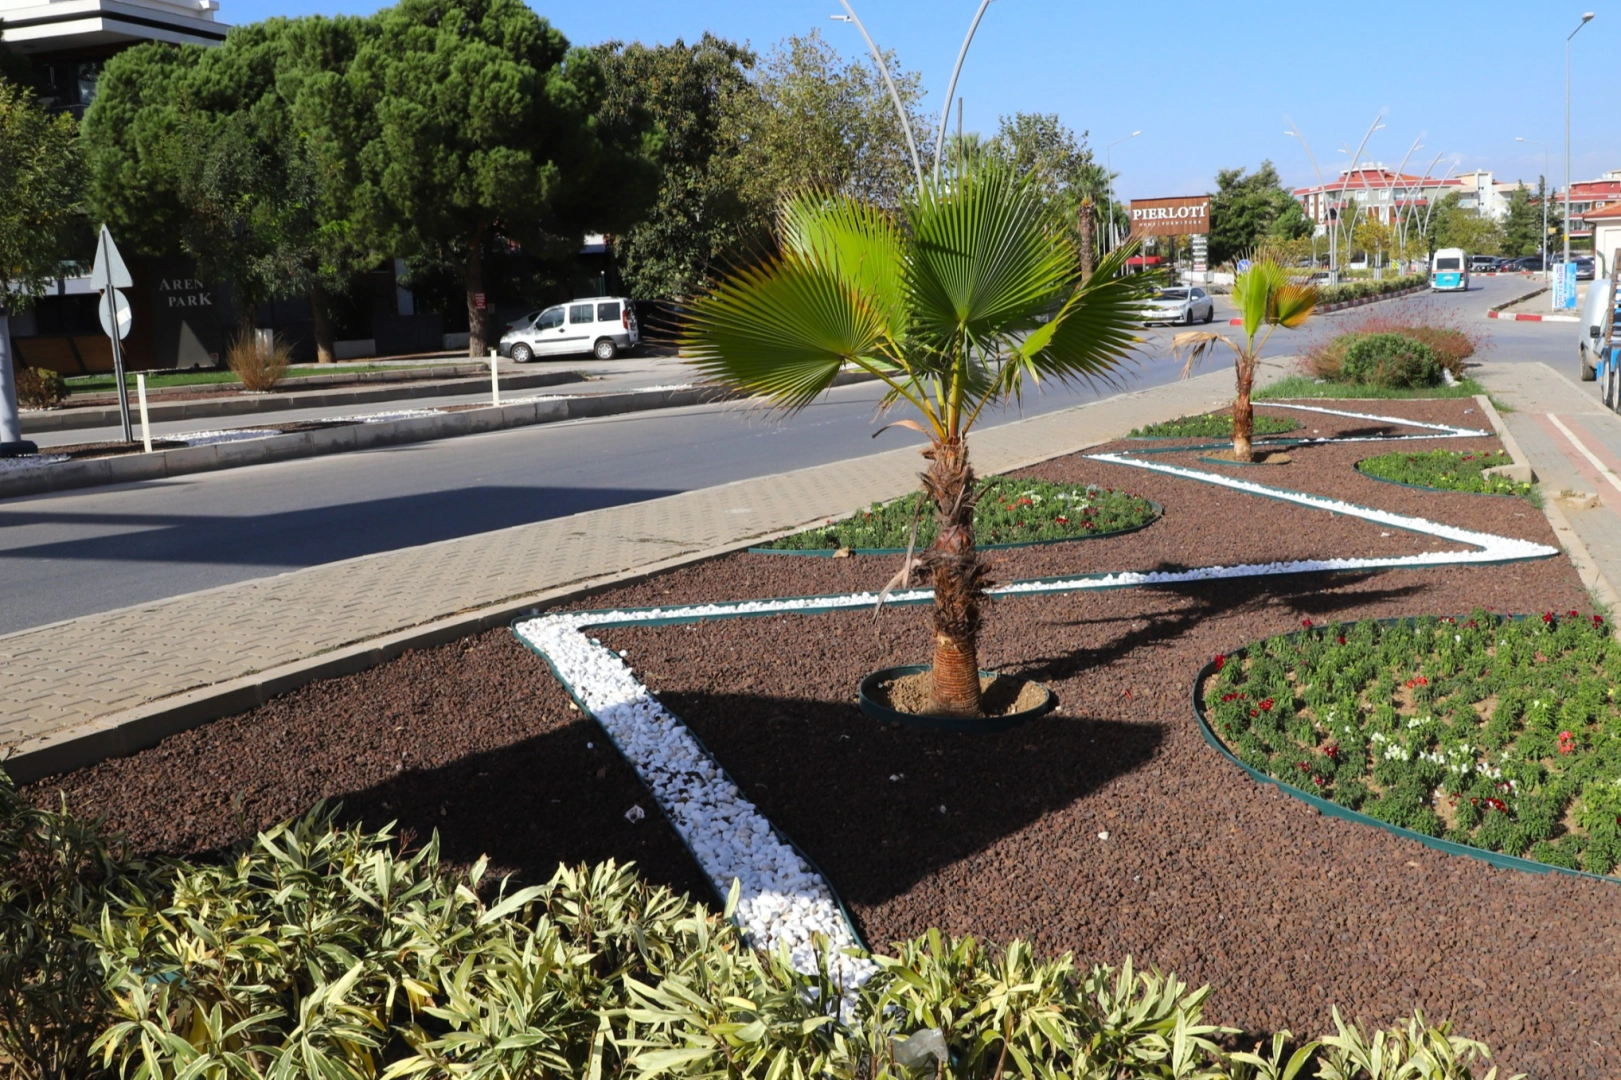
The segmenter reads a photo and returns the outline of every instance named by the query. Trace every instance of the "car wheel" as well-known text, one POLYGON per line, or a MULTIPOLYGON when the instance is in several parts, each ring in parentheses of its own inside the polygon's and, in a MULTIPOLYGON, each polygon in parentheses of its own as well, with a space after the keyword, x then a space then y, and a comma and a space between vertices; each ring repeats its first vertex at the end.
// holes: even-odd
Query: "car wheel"
POLYGON ((1213 303, 1207 308, 1203 322, 1206 324, 1212 323, 1214 316, 1214 308, 1213 303))
POLYGON ((618 355, 618 347, 612 339, 604 338, 596 342, 594 353, 598 360, 612 360, 618 355))
POLYGON ((1581 380, 1585 382, 1596 381, 1596 368, 1590 364, 1587 353, 1585 349, 1579 350, 1581 362, 1580 366, 1581 380))
POLYGON ((523 343, 516 343, 511 350, 511 357, 515 363, 529 363, 533 358, 533 353, 530 347, 523 343))

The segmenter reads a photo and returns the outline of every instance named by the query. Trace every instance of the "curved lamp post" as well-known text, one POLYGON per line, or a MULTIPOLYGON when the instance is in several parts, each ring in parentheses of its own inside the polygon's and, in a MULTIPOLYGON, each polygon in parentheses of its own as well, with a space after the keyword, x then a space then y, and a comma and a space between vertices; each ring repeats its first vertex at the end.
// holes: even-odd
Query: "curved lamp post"
POLYGON ((1139 130, 1106 145, 1106 174, 1108 198, 1108 210, 1110 229, 1110 250, 1119 245, 1115 225, 1112 162, 1112 147, 1141 135, 1143 133, 1139 130))
POLYGON ((907 144, 917 181, 921 185, 923 178, 920 160, 915 143, 913 131, 903 103, 889 73, 885 60, 848 1, 840 0, 847 14, 829 16, 835 21, 853 23, 861 33, 883 78, 897 113, 907 144))
POLYGON ((981 0, 958 55, 944 101, 936 146, 934 169, 934 179, 938 182, 942 159, 944 143, 951 105, 955 93, 955 89, 965 57, 982 17, 992 0, 981 0))
POLYGON ((1581 22, 1566 38, 1565 150, 1566 182, 1565 187, 1564 212, 1563 262, 1567 264, 1570 260, 1571 174, 1570 127, 1570 106, 1571 58, 1570 45, 1571 39, 1596 16, 1592 12, 1586 12, 1582 17, 1581 22))

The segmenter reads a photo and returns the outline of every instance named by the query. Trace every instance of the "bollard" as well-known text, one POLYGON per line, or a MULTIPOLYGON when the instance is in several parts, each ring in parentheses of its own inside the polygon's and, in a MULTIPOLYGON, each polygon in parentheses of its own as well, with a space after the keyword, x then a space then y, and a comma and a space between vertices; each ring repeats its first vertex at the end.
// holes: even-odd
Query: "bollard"
POLYGON ((139 415, 144 452, 152 453, 152 444, 150 431, 145 378, 144 373, 136 373, 139 415))
POLYGON ((500 394, 498 370, 499 349, 491 349, 489 353, 492 399, 492 406, 500 407, 500 394))

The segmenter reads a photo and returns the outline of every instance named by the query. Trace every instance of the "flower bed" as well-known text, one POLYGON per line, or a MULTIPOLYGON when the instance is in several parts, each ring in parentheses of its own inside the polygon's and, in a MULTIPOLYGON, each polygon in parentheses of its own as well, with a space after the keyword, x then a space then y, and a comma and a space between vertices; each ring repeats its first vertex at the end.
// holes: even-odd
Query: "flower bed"
MULTIPOLYGON (((1232 416, 1229 411, 1181 418, 1132 430, 1128 438, 1231 438, 1233 428, 1232 416)), ((1265 415, 1255 415, 1253 432, 1255 436, 1275 435, 1296 430, 1300 426, 1296 421, 1265 415)))
POLYGON ((1534 499, 1535 485, 1513 481, 1505 477, 1484 475, 1484 469, 1513 465, 1513 459, 1504 451, 1464 451, 1434 450, 1411 453, 1397 452, 1363 460, 1356 465, 1360 472, 1376 478, 1418 487, 1483 494, 1508 495, 1534 499))
MULTIPOLYGON (((980 545, 1034 543, 1100 536, 1140 528, 1158 518, 1159 510, 1149 499, 1093 484, 1063 484, 998 476, 985 483, 975 515, 975 532, 980 545)), ((852 517, 786 536, 757 550, 770 551, 889 551, 906 549, 915 520, 919 551, 933 540, 936 527, 932 511, 921 492, 886 504, 876 504, 852 517)))
POLYGON ((1245 765, 1371 817, 1431 836, 1563 867, 1608 875, 1621 861, 1621 714, 1616 688, 1621 679, 1621 649, 1603 618, 1572 611, 1513 621, 1481 610, 1466 618, 1424 618, 1409 622, 1315 626, 1307 618, 1303 631, 1266 639, 1237 656, 1219 659, 1203 691, 1211 726, 1245 765))

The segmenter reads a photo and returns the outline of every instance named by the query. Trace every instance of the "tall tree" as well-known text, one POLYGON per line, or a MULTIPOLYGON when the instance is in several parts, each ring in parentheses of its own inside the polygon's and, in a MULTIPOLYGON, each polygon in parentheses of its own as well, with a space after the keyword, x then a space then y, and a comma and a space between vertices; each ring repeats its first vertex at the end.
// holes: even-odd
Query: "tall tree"
POLYGON ((471 356, 486 350, 487 314, 481 307, 486 246, 499 239, 539 248, 560 237, 578 241, 587 228, 614 232, 634 221, 641 209, 633 182, 648 176, 641 133, 598 123, 596 115, 606 86, 599 59, 588 50, 571 50, 562 34, 518 0, 407 0, 381 11, 348 72, 351 100, 369 122, 357 155, 357 180, 351 196, 357 217, 405 254, 456 268, 464 284, 471 356))
POLYGON ((34 104, 29 90, 0 77, 0 220, 0 456, 33 451, 33 444, 22 440, 18 416, 14 365, 9 332, 9 312, 26 306, 58 275, 70 249, 68 230, 77 220, 81 177, 74 121, 66 114, 50 116, 34 104))
POLYGON ((1522 182, 1510 194, 1507 215, 1503 223, 1503 243, 1505 252, 1511 255, 1520 256, 1539 254, 1543 251, 1543 209, 1541 199, 1546 197, 1546 186, 1545 179, 1539 181, 1538 196, 1534 199, 1527 187, 1522 182))
POLYGON ((1460 193, 1452 192, 1443 197, 1436 205, 1429 221, 1428 247, 1432 249, 1455 247, 1476 254, 1496 255, 1505 253, 1503 230, 1499 224, 1483 216, 1475 209, 1462 207, 1460 193))
MULTIPOLYGON (((1220 170, 1217 174, 1217 190, 1211 195, 1209 257, 1213 264, 1222 264, 1254 249, 1264 236, 1273 235, 1272 230, 1281 217, 1289 224, 1297 221, 1288 207, 1297 201, 1282 184, 1273 163, 1266 159, 1253 174, 1241 168, 1220 170)), ((1285 226, 1298 229, 1298 224, 1285 226)))
MULTIPOLYGON (((783 197, 812 188, 848 195, 895 208, 916 182, 903 130, 880 74, 871 62, 846 62, 817 31, 780 43, 757 67, 754 80, 755 95, 734 95, 723 137, 744 148, 731 165, 738 170, 738 187, 755 207, 774 208, 783 197)), ((929 124, 921 112, 922 93, 918 76, 900 68, 892 54, 885 59, 920 142, 917 150, 927 159, 932 152, 929 124)))
POLYGON ((650 46, 610 42, 596 47, 604 77, 605 93, 598 115, 608 125, 652 125, 657 136, 652 156, 659 169, 658 192, 645 216, 615 238, 614 248, 622 276, 634 296, 677 297, 692 294, 705 283, 713 269, 734 260, 767 226, 766 209, 752 204, 738 183, 743 171, 734 164, 742 145, 722 136, 727 117, 756 94, 748 76, 757 59, 749 49, 706 33, 698 43, 650 46))

